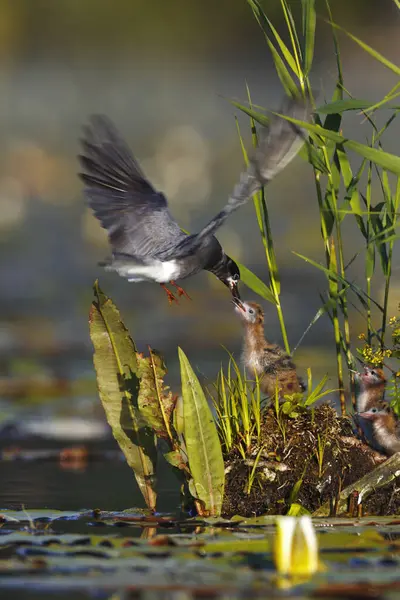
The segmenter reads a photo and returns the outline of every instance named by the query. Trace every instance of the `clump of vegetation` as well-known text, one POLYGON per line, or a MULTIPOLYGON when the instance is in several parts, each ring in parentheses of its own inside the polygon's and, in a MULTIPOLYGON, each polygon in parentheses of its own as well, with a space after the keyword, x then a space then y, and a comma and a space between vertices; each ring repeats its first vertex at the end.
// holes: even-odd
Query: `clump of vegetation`
POLYGON ((352 444, 354 439, 350 420, 338 416, 336 410, 327 403, 310 410, 301 411, 294 419, 283 415, 280 424, 275 407, 268 408, 265 413, 262 426, 262 445, 253 447, 249 452, 247 460, 243 460, 236 447, 225 458, 227 476, 226 481, 226 491, 223 509, 224 514, 231 516, 238 514, 246 516, 254 516, 264 514, 298 514, 305 511, 313 512, 328 500, 336 498, 340 491, 374 468, 375 464, 372 451, 364 445, 352 444), (249 490, 249 479, 253 484, 249 490))
POLYGON ((90 313, 90 332, 95 351, 94 359, 100 396, 106 415, 114 436, 133 471, 140 490, 149 509, 155 511, 157 499, 157 449, 161 448, 165 459, 173 468, 185 494, 190 493, 199 515, 214 516, 221 514, 224 485, 224 464, 215 424, 203 391, 183 351, 179 349, 182 386, 182 402, 178 400, 164 383, 166 368, 159 354, 149 349, 149 356, 145 357, 138 352, 134 343, 120 318, 119 312, 109 297, 104 295, 96 282, 94 287, 95 297, 90 313))
MULTIPOLYGON (((242 515, 249 517, 264 514, 302 514, 315 511, 327 502, 333 502, 330 511, 334 515, 334 504, 341 491, 368 473, 385 459, 355 437, 352 419, 341 417, 330 403, 315 404, 336 390, 324 390, 327 380, 326 376, 313 388, 311 371, 308 372, 308 393, 288 395, 280 403, 277 393, 274 399, 260 401, 260 382, 248 380, 231 357, 226 376, 221 368, 213 397, 217 418, 217 425, 224 457, 226 478, 223 511, 224 516, 242 515)), ((392 487, 387 487, 380 505, 374 496, 363 506, 367 512, 372 499, 378 513, 385 508, 386 494, 392 495, 392 487)))

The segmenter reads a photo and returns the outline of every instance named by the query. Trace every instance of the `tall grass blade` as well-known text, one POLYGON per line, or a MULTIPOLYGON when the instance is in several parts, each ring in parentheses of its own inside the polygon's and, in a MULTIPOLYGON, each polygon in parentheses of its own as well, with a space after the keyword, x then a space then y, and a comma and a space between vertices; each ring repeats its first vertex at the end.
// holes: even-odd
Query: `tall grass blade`
POLYGON ((335 22, 330 22, 331 26, 343 32, 352 40, 357 44, 371 56, 393 72, 400 77, 400 67, 399 67, 387 59, 381 54, 375 50, 358 38, 340 26, 334 23, 335 22))
POLYGON ((293 53, 296 63, 298 72, 300 76, 299 81, 302 91, 304 88, 304 74, 301 67, 302 51, 292 13, 290 8, 286 0, 281 0, 281 4, 287 28, 290 38, 292 46, 293 53))
MULTIPOLYGON (((350 287, 355 293, 361 302, 364 302, 363 298, 368 297, 366 293, 360 287, 353 283, 342 277, 337 273, 310 259, 296 252, 292 253, 301 258, 315 267, 322 271, 330 278, 335 279, 340 282, 350 287)), ((378 302, 371 298, 371 300, 377 307, 383 313, 383 307, 378 302)))
POLYGON ((309 74, 312 65, 314 53, 315 32, 316 24, 316 19, 315 0, 302 0, 303 24, 304 46, 304 56, 303 73, 305 77, 309 74))
MULTIPOLYGON (((316 108, 316 112, 322 114, 331 114, 342 113, 348 111, 352 111, 356 110, 358 111, 368 109, 375 105, 370 101, 353 98, 349 99, 336 101, 322 105, 316 108)), ((398 107, 393 106, 392 106, 386 108, 396 108, 398 107)))
POLYGON ((400 157, 366 145, 346 138, 332 131, 325 129, 320 126, 294 119, 285 115, 278 115, 294 123, 299 126, 316 135, 333 141, 338 144, 342 144, 353 150, 368 160, 369 160, 395 174, 400 176, 400 157))

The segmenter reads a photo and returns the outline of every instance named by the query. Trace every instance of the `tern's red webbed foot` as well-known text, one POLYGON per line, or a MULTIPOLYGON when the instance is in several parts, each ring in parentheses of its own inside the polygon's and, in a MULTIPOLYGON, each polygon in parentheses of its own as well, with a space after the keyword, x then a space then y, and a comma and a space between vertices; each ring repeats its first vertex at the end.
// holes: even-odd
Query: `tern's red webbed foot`
POLYGON ((170 283, 172 285, 177 289, 179 297, 183 295, 189 299, 190 301, 191 299, 191 298, 183 288, 178 285, 175 281, 171 280, 170 283))
POLYGON ((171 291, 167 288, 165 284, 161 283, 160 285, 165 291, 167 295, 169 304, 170 304, 171 306, 172 302, 176 302, 178 305, 179 303, 177 299, 171 291))

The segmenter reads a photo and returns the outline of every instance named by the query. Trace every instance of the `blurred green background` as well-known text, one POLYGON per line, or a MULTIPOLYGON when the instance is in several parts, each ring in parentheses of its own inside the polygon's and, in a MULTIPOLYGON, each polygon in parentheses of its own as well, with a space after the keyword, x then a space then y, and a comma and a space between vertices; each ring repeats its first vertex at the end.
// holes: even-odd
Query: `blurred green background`
MULTIPOLYGON (((277 108, 282 94, 263 36, 245 0, 194 1, 94 0, 0 0, 0 117, 1 139, 0 170, 0 396, 18 398, 27 394, 17 381, 34 380, 49 381, 59 395, 74 394, 79 381, 94 378, 87 321, 94 279, 98 277, 103 290, 115 300, 140 349, 148 344, 164 352, 173 386, 178 382, 176 345, 182 346, 197 370, 212 380, 226 355, 222 345, 239 354, 242 329, 232 310, 227 291, 215 278, 204 273, 187 281, 186 289, 193 299, 170 307, 158 285, 130 284, 96 265, 109 253, 105 234, 85 207, 77 175, 80 128, 92 112, 105 112, 119 126, 151 181, 168 196, 173 213, 183 227, 194 231, 223 207, 243 165, 230 98, 244 100, 247 81, 255 104, 277 108)), ((326 287, 322 275, 293 255, 292 250, 322 260, 318 210, 310 167, 298 158, 269 187, 267 194, 282 282, 282 302, 290 340, 293 347, 321 304, 318 292, 326 287)), ((336 0, 332 4, 335 21, 396 62, 400 50, 398 12, 391 0, 336 0)), ((340 35, 345 84, 356 97, 377 101, 394 83, 393 74, 382 68, 346 38, 340 35)), ((236 213, 218 235, 227 252, 254 270, 265 282, 269 280, 252 204, 236 213)), ((301 368, 312 366, 316 377, 326 372, 335 377, 334 350, 330 322, 324 317, 309 334, 295 356, 301 368)), ((330 99, 336 80, 335 59, 330 31, 321 1, 313 79, 321 102, 330 99)), ((356 112, 344 118, 347 134, 363 142, 370 130, 356 112)), ((273 305, 266 305, 266 325, 269 338, 280 343, 280 333, 273 305)), ((399 126, 394 123, 384 140, 385 150, 398 154, 399 126)), ((362 239, 351 226, 345 244, 349 260, 353 252, 362 249, 362 239)), ((282 23, 278 0, 261 3, 277 28, 282 23)), ((351 318, 354 336, 365 328, 356 312, 351 318)), ((238 115, 246 141, 250 142, 248 119, 238 115)), ((354 279, 363 267, 362 260, 353 264, 354 279)), ((392 314, 396 305, 396 280, 394 276, 392 314)), ((243 286, 242 297, 255 299, 243 286)))

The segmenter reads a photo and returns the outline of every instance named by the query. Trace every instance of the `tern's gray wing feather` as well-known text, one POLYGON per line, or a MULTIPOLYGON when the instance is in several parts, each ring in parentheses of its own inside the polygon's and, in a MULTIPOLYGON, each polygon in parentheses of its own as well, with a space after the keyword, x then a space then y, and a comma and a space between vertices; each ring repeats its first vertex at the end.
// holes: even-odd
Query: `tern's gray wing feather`
MULTIPOLYGON (((305 133, 299 127, 277 115, 272 115, 268 127, 261 127, 259 138, 259 144, 250 158, 250 162, 247 170, 243 172, 226 205, 197 235, 195 240, 182 240, 180 245, 183 252, 188 243, 190 243, 192 251, 201 246, 205 238, 213 234, 225 221, 229 215, 249 200, 253 194, 275 177, 280 171, 284 169, 295 156, 305 141, 305 133)), ((309 100, 291 99, 287 98, 278 113, 303 121, 309 121, 311 117, 311 108, 309 100)))
POLYGON ((79 156, 82 171, 79 175, 85 184, 84 192, 94 213, 108 233, 113 252, 129 254, 139 257, 160 257, 178 242, 186 237, 170 213, 165 197, 154 189, 143 173, 127 146, 109 119, 104 116, 92 116, 90 125, 84 128, 84 136, 81 141, 83 152, 79 156))

